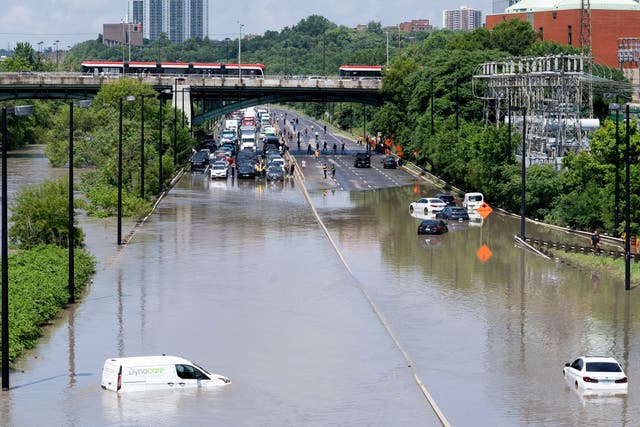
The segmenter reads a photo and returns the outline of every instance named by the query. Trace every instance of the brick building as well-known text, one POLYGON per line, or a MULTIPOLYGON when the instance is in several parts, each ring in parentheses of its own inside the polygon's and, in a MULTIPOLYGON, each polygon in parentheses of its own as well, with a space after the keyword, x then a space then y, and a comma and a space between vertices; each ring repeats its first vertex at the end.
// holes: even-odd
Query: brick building
POLYGON ((430 23, 428 19, 417 19, 407 22, 403 22, 398 25, 399 30, 410 33, 415 32, 422 32, 429 31, 433 30, 433 27, 430 23))
MULTIPOLYGON (((541 40, 553 41, 563 44, 580 48, 581 26, 581 19, 582 13, 580 0, 522 0, 507 8, 505 13, 486 16, 486 28, 491 29, 499 22, 511 19, 519 19, 531 23, 541 40)), ((596 62, 618 69, 618 38, 629 37, 640 37, 640 4, 633 0, 591 0, 591 40, 592 52, 596 62)))

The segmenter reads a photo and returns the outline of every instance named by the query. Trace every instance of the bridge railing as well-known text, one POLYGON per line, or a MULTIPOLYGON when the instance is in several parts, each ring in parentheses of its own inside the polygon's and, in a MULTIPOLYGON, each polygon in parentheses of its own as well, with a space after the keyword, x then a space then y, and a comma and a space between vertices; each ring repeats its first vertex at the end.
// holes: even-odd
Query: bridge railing
POLYGON ((2 72, 0 76, 0 85, 24 84, 61 85, 73 84, 78 85, 92 85, 101 84, 120 78, 135 78, 146 84, 159 85, 170 87, 177 83, 176 79, 181 78, 180 86, 239 87, 267 87, 300 88, 354 89, 377 90, 381 88, 381 79, 342 79, 337 76, 315 77, 275 75, 268 75, 263 78, 252 76, 245 76, 241 79, 235 76, 228 77, 214 76, 199 74, 172 74, 155 75, 142 73, 125 75, 113 73, 85 74, 78 72, 2 72))

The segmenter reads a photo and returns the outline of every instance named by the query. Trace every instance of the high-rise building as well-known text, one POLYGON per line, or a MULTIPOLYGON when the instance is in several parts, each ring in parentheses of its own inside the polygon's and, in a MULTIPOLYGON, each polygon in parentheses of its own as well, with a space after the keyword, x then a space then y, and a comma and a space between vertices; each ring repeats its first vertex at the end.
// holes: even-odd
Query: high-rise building
POLYGON ((157 40, 161 33, 166 33, 169 39, 174 42, 183 42, 190 38, 196 38, 203 39, 208 36, 208 0, 129 0, 130 4, 129 8, 131 18, 135 21, 138 17, 137 11, 142 10, 140 20, 143 24, 143 31, 144 37, 153 40, 157 40))
POLYGON ((129 3, 129 15, 128 13, 129 22, 134 24, 143 23, 144 7, 143 0, 131 0, 129 3))
POLYGON ((482 14, 480 10, 469 8, 465 6, 461 6, 459 9, 451 10, 443 10, 443 28, 454 30, 473 30, 482 26, 482 14))

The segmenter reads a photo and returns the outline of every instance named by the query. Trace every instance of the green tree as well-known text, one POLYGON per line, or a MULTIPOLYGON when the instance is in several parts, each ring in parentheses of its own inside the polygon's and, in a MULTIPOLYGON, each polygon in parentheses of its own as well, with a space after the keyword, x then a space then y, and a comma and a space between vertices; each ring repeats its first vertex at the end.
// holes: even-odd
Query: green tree
MULTIPOLYGON (((40 245, 54 245, 62 247, 68 247, 68 181, 61 179, 56 181, 46 180, 39 184, 22 187, 18 192, 11 203, 11 218, 12 226, 9 232, 9 237, 11 242, 21 248, 28 249, 40 245)), ((84 239, 84 233, 77 225, 77 219, 74 217, 74 238, 75 246, 82 246, 84 239)))

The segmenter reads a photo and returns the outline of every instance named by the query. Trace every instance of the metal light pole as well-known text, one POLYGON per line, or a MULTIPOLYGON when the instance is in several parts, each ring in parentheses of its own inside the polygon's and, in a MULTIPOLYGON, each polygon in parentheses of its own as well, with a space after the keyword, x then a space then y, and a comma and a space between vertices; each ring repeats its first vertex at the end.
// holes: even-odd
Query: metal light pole
POLYGON ((508 125, 507 146, 507 164, 511 164, 511 150, 512 130, 512 116, 511 111, 512 113, 511 99, 509 94, 508 105, 508 125))
POLYGON ((117 244, 122 245, 122 147, 122 137, 123 131, 122 127, 123 115, 123 100, 129 101, 133 101, 137 98, 134 96, 127 96, 119 98, 119 131, 118 154, 118 187, 117 210, 117 244))
POLYGON ((74 182, 74 126, 73 121, 74 105, 80 108, 89 108, 92 104, 92 100, 83 100, 69 103, 69 148, 68 201, 68 283, 69 303, 74 303, 75 286, 74 267, 74 251, 75 247, 74 226, 74 182))
POLYGON ((630 206, 631 202, 630 193, 630 133, 629 104, 626 104, 626 150, 625 155, 626 177, 625 187, 626 187, 625 193, 626 198, 625 217, 625 290, 630 291, 630 263, 631 259, 630 242, 631 238, 630 231, 630 206))
POLYGON ((238 51, 238 72, 240 84, 242 84, 242 79, 241 60, 241 45, 242 33, 242 29, 244 25, 238 21, 239 27, 238 51))
POLYGON ((520 236, 523 241, 525 240, 525 214, 526 202, 525 198, 526 182, 526 107, 519 107, 523 112, 523 120, 522 143, 522 150, 521 183, 521 213, 520 236))
POLYGON ((23 116, 30 115, 34 108, 30 105, 23 105, 25 106, 5 107, 2 108, 2 158, 1 162, 2 172, 1 180, 2 188, 1 197, 2 195, 1 211, 2 219, 1 230, 2 234, 1 257, 2 300, 1 302, 2 320, 1 318, 2 326, 1 336, 2 342, 2 391, 9 391, 9 346, 8 287, 8 224, 7 165, 7 148, 8 144, 7 133, 7 114, 11 113, 17 116, 23 116))

